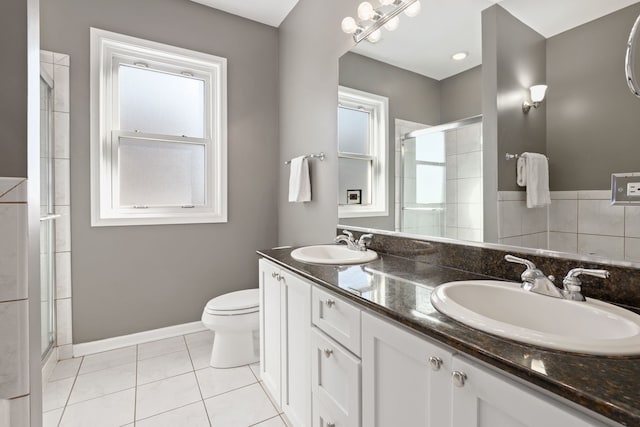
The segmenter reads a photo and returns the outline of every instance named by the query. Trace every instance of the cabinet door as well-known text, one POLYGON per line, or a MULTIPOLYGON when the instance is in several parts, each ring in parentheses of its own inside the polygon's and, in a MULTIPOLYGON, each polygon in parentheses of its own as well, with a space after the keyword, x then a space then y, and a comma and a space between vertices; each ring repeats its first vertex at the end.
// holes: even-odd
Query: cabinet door
POLYGON ((333 413, 344 427, 360 427, 360 360, 353 355, 314 326, 311 336, 312 393, 315 401, 333 413))
POLYGON ((265 386, 277 404, 281 408, 281 298, 280 269, 272 264, 264 260, 259 260, 260 313, 260 368, 261 378, 265 386))
POLYGON ((459 356, 455 356, 453 362, 453 372, 465 373, 466 379, 463 385, 458 382, 456 386, 452 387, 452 427, 582 427, 593 426, 604 427, 601 423, 575 410, 524 385, 517 383, 503 375, 471 362, 459 356))
POLYGON ((281 320, 282 324, 281 344, 282 348, 282 408, 292 425, 298 427, 309 426, 311 422, 311 368, 310 364, 311 288, 310 284, 297 277, 283 271, 281 280, 282 292, 282 316, 281 320))
POLYGON ((449 374, 451 366, 452 353, 422 338, 403 330, 399 327, 363 312, 362 319, 362 384, 363 426, 372 427, 404 426, 441 427, 450 425, 450 395, 451 383, 449 374), (430 363, 430 358, 437 358, 434 362, 435 367, 430 363))

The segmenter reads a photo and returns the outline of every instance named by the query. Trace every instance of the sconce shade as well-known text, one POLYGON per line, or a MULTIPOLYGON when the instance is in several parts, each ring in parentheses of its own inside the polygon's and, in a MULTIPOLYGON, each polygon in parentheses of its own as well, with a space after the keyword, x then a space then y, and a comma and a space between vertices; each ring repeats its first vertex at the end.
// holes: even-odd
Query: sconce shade
POLYGON ((532 102, 537 103, 541 102, 544 100, 547 88, 547 85, 535 85, 530 87, 531 99, 532 102))
POLYGON ((374 9, 371 3, 365 1, 365 2, 360 3, 358 7, 357 12, 359 18, 364 21, 372 19, 375 13, 374 9))
POLYGON ((399 17, 397 16, 395 16, 384 25, 384 28, 388 30, 389 31, 393 31, 397 29, 399 25, 399 17))
POLYGON ((420 1, 416 1, 416 2, 412 4, 404 11, 405 15, 409 17, 413 17, 417 16, 420 12, 421 10, 421 6, 420 1))
POLYGON ((347 17, 343 19, 341 26, 343 31, 348 34, 353 34, 358 28, 358 27, 357 23, 353 17, 347 17))

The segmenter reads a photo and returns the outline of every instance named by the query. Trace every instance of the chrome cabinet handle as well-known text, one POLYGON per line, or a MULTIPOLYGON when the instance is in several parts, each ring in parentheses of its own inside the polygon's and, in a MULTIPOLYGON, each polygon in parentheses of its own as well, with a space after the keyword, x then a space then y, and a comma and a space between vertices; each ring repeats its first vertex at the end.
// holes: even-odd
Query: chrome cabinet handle
POLYGON ((282 281, 284 278, 285 277, 276 272, 273 272, 272 275, 272 277, 278 281, 282 281))
POLYGON ((438 371, 441 369, 443 362, 444 361, 440 358, 436 356, 431 356, 429 359, 430 364, 433 371, 438 371))
POLYGON ((465 383, 467 379, 467 375, 463 372, 459 371, 454 371, 453 370, 452 375, 453 382, 456 387, 464 387, 465 383))
POLYGON ((331 423, 327 423, 326 426, 327 427, 336 427, 336 424, 332 422, 331 423))
POLYGON ((335 301, 331 299, 327 299, 325 302, 325 304, 326 304, 328 308, 331 308, 334 304, 335 306, 335 301))
POLYGON ((333 350, 329 349, 325 349, 324 352, 325 356, 328 358, 333 354, 333 350))

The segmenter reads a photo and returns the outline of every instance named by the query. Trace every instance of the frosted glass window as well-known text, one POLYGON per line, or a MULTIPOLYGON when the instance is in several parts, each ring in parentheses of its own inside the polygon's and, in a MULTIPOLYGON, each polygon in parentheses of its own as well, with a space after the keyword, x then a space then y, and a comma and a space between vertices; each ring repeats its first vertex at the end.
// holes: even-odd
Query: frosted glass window
POLYGON ((416 138, 416 160, 419 161, 445 163, 445 135, 442 131, 438 133, 423 135, 416 138))
POLYGON ((443 166, 427 165, 416 165, 416 202, 420 204, 436 204, 445 203, 445 169, 443 166))
POLYGON ((339 147, 338 151, 343 152, 361 154, 366 155, 370 155, 370 116, 369 112, 340 107, 338 109, 338 141, 339 147))
POLYGON ((121 206, 162 206, 203 205, 205 201, 205 146, 198 144, 193 144, 166 142, 121 138, 119 146, 120 202, 121 206))
POLYGON ((338 158, 339 166, 339 204, 343 205, 347 205, 347 190, 361 190, 361 205, 367 205, 371 203, 371 181, 372 173, 371 160, 363 160, 344 158, 338 158))
POLYGON ((205 138, 205 82, 199 79, 142 68, 125 65, 119 65, 119 75, 120 129, 124 130, 169 135, 184 135, 190 137, 205 138))

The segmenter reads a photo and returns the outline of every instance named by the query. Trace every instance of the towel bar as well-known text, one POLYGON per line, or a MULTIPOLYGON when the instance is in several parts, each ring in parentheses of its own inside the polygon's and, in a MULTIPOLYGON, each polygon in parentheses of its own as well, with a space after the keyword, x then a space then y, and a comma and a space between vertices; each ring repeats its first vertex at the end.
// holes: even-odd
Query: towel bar
MULTIPOLYGON (((308 154, 303 157, 306 158, 317 158, 322 161, 324 161, 325 157, 324 151, 320 153, 316 154, 308 154)), ((284 164, 287 165, 291 163, 291 160, 287 160, 289 161, 285 161, 284 164)))

